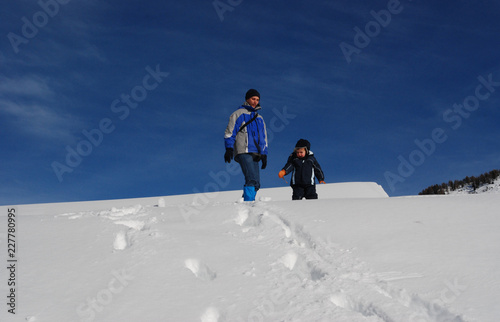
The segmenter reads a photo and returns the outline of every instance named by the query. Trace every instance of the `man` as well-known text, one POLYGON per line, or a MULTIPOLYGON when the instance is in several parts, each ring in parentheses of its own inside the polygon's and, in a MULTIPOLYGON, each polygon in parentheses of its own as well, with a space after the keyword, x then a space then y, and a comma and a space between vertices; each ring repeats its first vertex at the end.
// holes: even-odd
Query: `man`
POLYGON ((268 146, 266 126, 263 117, 256 112, 261 109, 260 102, 260 93, 254 89, 249 89, 245 96, 245 102, 230 116, 228 125, 225 131, 225 145, 226 151, 224 156, 225 162, 230 163, 232 159, 239 163, 245 178, 245 184, 243 190, 243 195, 244 201, 254 201, 256 194, 260 187, 260 181, 259 162, 262 161, 262 165, 261 169, 265 169, 267 165, 268 146))

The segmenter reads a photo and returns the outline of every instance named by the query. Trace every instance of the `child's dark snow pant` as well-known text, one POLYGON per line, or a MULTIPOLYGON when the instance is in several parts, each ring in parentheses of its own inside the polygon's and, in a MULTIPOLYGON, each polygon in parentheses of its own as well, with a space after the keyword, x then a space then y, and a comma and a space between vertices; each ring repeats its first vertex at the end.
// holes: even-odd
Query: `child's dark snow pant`
POLYGON ((318 199, 318 196, 316 192, 316 186, 314 185, 293 185, 291 186, 293 190, 292 200, 300 200, 305 197, 307 199, 318 199))

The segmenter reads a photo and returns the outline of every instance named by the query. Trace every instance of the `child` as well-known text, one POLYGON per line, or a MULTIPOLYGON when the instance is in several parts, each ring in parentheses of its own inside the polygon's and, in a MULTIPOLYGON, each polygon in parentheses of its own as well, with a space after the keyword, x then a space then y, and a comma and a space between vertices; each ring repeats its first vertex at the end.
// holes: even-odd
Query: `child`
POLYGON ((295 146, 294 152, 290 155, 286 164, 279 173, 279 177, 282 178, 292 171, 291 186, 293 190, 292 200, 300 200, 305 197, 307 199, 318 199, 318 196, 316 192, 315 177, 317 178, 320 183, 324 184, 324 174, 312 151, 310 151, 310 143, 304 139, 300 139, 295 146))

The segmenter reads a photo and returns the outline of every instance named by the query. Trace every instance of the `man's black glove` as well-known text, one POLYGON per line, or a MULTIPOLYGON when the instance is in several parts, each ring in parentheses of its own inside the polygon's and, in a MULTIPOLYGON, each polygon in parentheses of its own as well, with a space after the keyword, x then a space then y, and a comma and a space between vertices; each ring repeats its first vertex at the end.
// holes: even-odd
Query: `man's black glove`
POLYGON ((234 154, 233 149, 231 148, 226 148, 226 151, 224 155, 224 159, 226 163, 230 163, 233 158, 234 154))
POLYGON ((261 155, 262 165, 261 169, 265 169, 267 166, 267 155, 261 155))

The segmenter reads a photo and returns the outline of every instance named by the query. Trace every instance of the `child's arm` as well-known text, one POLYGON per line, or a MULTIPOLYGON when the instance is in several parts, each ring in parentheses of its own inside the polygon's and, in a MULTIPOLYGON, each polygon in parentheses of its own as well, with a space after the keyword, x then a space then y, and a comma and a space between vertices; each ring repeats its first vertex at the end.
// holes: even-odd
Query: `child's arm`
POLYGON ((286 164, 285 165, 279 173, 279 175, 278 173, 279 178, 283 178, 286 175, 290 173, 293 169, 293 164, 292 162, 293 158, 293 154, 291 154, 288 159, 286 164))
POLYGON ((293 161, 294 154, 292 153, 289 157, 287 161, 287 162, 283 168, 284 171, 285 169, 286 174, 289 174, 293 169, 294 168, 293 161))
POLYGON ((314 158, 313 163, 314 172, 315 176, 318 180, 320 183, 324 183, 324 174, 321 168, 321 167, 316 159, 317 158, 314 158))

